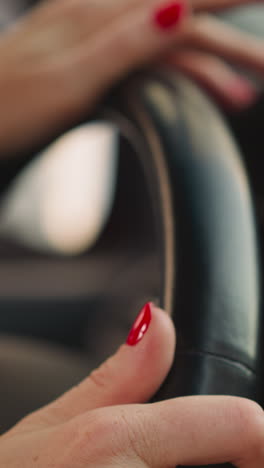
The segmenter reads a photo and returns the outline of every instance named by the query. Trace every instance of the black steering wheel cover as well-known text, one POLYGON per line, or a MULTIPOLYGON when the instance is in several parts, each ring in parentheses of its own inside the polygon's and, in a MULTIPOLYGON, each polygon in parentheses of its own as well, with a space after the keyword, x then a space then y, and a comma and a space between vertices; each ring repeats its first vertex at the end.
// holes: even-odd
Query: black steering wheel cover
MULTIPOLYGON (((141 74, 119 87, 105 102, 99 115, 116 123, 132 142, 135 149, 135 156, 142 164, 150 192, 159 241, 159 256, 161 261, 162 281, 160 289, 160 304, 173 318, 178 332, 178 343, 174 367, 158 396, 162 397, 193 394, 223 393, 256 398, 260 354, 261 328, 258 252, 255 228, 255 221, 248 181, 236 147, 219 113, 206 97, 190 82, 169 72, 163 74, 153 72, 146 74, 141 74)), ((41 142, 37 151, 46 146, 50 141, 41 142)))
POLYGON ((174 368, 159 394, 159 398, 198 393, 223 393, 256 398, 257 379, 260 350, 260 300, 258 254, 254 213, 248 181, 237 149, 221 117, 212 104, 189 81, 169 74, 141 77, 125 87, 111 102, 112 116, 121 126, 125 119, 132 126, 137 144, 136 154, 141 158, 151 194, 156 215, 156 224, 159 235, 163 277, 163 283, 160 294, 160 303, 172 316, 178 331, 178 343, 174 368))

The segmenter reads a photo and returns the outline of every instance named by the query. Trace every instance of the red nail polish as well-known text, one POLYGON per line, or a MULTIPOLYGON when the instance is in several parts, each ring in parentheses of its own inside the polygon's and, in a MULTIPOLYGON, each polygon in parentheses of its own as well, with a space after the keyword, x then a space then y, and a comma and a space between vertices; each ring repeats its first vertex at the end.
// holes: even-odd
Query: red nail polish
POLYGON ((150 323, 152 315, 151 310, 151 303, 147 303, 142 309, 139 314, 135 321, 129 334, 127 339, 126 344, 133 346, 137 344, 143 337, 147 331, 150 323))
POLYGON ((181 20, 186 10, 184 3, 183 3, 179 1, 175 2, 171 2, 157 11, 154 18, 156 25, 160 28, 165 30, 170 29, 178 24, 181 20))

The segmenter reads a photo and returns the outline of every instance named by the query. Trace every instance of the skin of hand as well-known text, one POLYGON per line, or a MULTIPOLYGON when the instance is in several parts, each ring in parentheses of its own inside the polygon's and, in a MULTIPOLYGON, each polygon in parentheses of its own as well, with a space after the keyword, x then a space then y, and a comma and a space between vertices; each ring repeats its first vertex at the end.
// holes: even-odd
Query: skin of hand
POLYGON ((0 465, 6 468, 115 468, 119 467, 142 468, 170 468, 180 465, 194 465, 231 462, 238 468, 262 468, 264 463, 264 412, 256 403, 245 399, 225 396, 202 396, 178 398, 156 403, 144 404, 158 388, 164 379, 172 363, 175 345, 174 327, 168 315, 149 302, 141 311, 126 341, 115 354, 78 386, 47 406, 26 417, 0 439, 0 465))
POLYGON ((3 33, 0 39, 0 58, 1 62, 0 81, 1 113, 3 117, 0 128, 0 148, 2 155, 23 150, 37 141, 61 130, 72 124, 83 115, 87 115, 102 96, 115 82, 143 64, 157 60, 161 55, 167 57, 165 61, 202 83, 225 102, 239 108, 252 102, 256 97, 252 85, 244 78, 240 77, 228 66, 218 56, 247 66, 264 74, 264 50, 263 41, 241 33, 209 16, 208 12, 244 3, 248 0, 193 0, 193 15, 185 0, 111 0, 55 0, 43 2, 9 29, 3 33), (156 21, 162 17, 164 22, 156 21), (167 55, 173 48, 174 52, 167 55))
MULTIPOLYGON (((238 111, 249 106, 257 99, 258 95, 257 89, 250 80, 234 69, 233 65, 241 66, 246 70, 250 70, 259 75, 260 79, 264 79, 264 41, 249 34, 241 31, 208 14, 198 14, 196 17, 189 35, 186 39, 183 46, 168 56, 166 62, 199 83, 215 97, 220 105, 231 111, 238 111)), ((264 16, 264 4, 263 6, 263 18, 264 16)))

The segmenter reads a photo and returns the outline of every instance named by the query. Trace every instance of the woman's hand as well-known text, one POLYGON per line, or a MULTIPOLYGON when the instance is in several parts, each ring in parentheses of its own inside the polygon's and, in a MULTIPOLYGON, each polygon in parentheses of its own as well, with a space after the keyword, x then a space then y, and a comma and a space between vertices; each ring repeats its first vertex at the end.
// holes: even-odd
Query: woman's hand
POLYGON ((204 12, 245 3, 251 0, 193 0, 194 15, 190 15, 189 8, 185 0, 89 0, 54 0, 50 2, 44 2, 2 35, 0 42, 0 91, 1 105, 0 150, 1 154, 22 150, 42 138, 55 134, 88 113, 101 96, 112 84, 135 68, 168 53, 173 45, 176 51, 165 60, 198 80, 227 104, 237 107, 248 105, 256 98, 254 88, 246 79, 241 77, 222 61, 222 57, 234 63, 242 64, 264 75, 264 42, 238 31, 208 16, 204 12))
POLYGON ((7 468, 74 468, 115 468, 119 467, 140 468, 167 468, 182 465, 194 465, 230 462, 240 468, 262 468, 264 463, 264 414, 261 408, 255 403, 245 399, 223 396, 185 397, 152 404, 144 404, 158 388, 167 374, 173 359, 175 339, 173 326, 167 314, 148 303, 136 321, 126 343, 107 361, 86 380, 54 402, 23 420, 0 439, 0 466, 7 468))
POLYGON ((87 113, 109 87, 117 80, 135 68, 164 54, 175 45, 175 53, 167 60, 205 85, 229 103, 238 106, 251 102, 255 96, 254 89, 244 78, 240 78, 215 55, 220 55, 232 61, 242 63, 263 73, 264 65, 264 46, 262 41, 238 33, 224 25, 216 24, 216 20, 197 13, 247 2, 244 0, 194 0, 195 16, 191 16, 185 0, 71 0, 54 0, 50 2, 44 2, 2 35, 0 42, 0 86, 1 108, 0 145, 1 153, 22 150, 42 138, 55 134, 87 113), (201 49, 211 53, 206 55, 201 49))
POLYGON ((1 105, 0 152, 10 151, 26 147, 42 137, 55 133, 88 112, 106 90, 117 80, 136 67, 152 59, 180 39, 188 21, 188 8, 184 0, 134 0, 55 0, 44 2, 2 35, 0 42, 0 91, 1 105))

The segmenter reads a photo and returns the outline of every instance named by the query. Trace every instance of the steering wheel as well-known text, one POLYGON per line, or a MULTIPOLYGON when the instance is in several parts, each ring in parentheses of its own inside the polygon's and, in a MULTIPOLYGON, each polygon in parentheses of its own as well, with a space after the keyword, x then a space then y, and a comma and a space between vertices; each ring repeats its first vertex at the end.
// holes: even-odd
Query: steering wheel
MULTIPOLYGON (((219 113, 197 88, 187 80, 170 72, 154 73, 139 76, 119 88, 103 106, 100 117, 116 124, 121 131, 125 166, 131 164, 126 175, 121 171, 120 176, 125 182, 119 194, 119 207, 93 253, 92 258, 107 258, 107 252, 111 252, 110 263, 115 275, 115 258, 129 257, 136 267, 135 255, 139 258, 155 256, 157 262, 155 268, 145 265, 142 272, 119 282, 119 277, 114 277, 111 287, 103 287, 95 294, 89 293, 93 298, 93 315, 102 314, 102 309, 109 310, 109 304, 124 304, 133 297, 139 302, 149 295, 171 314, 178 330, 178 343, 174 366, 156 398, 195 394, 232 394, 259 400, 260 380, 259 363, 261 352, 260 286, 256 224, 247 176, 237 149, 219 113)), ((24 319, 29 311, 43 306, 43 298, 29 295, 23 302, 24 319)), ((12 315, 20 297, 4 298, 4 305, 12 315)), ((45 300, 54 312, 59 300, 46 291, 45 300)), ((105 263, 101 261, 101 270, 105 270, 105 263)), ((88 253, 85 261, 88 263, 91 257, 88 253)), ((63 324, 63 310, 60 317, 63 324)))
MULTIPOLYGON (((172 316, 178 331, 178 343, 174 367, 159 393, 158 398, 190 394, 212 393, 233 394, 257 399, 258 361, 260 354, 260 299, 258 253, 254 213, 246 174, 237 150, 218 112, 193 85, 183 78, 175 78, 171 72, 137 78, 118 95, 114 98, 104 113, 121 128, 134 147, 134 156, 139 158, 148 184, 153 215, 155 219, 161 275, 159 294, 160 303, 172 316)), ((146 247, 152 234, 147 232, 145 236, 146 247)))
MULTIPOLYGON (((82 326, 85 321, 88 295, 94 317, 109 313, 109 303, 114 308, 151 298, 158 302, 172 317, 177 328, 178 340, 175 360, 170 374, 154 399, 159 399, 192 394, 229 394, 261 400, 262 383, 260 365, 262 354, 262 328, 260 274, 256 221, 248 179, 238 150, 221 116, 214 106, 192 83, 170 71, 154 72, 138 75, 112 93, 102 106, 96 118, 112 122, 120 129, 123 160, 120 164, 117 204, 105 233, 91 255, 85 256, 84 262, 99 263, 97 276, 103 275, 106 267, 113 271, 111 285, 102 280, 101 288, 92 291, 87 278, 87 294, 76 300, 70 300, 69 329, 76 320, 73 310, 80 305, 77 322, 82 326), (129 259, 129 265, 135 264, 135 274, 122 274, 125 257, 129 259), (142 258, 147 259, 140 273, 136 270, 142 258), (115 269, 115 258, 121 258, 122 268, 115 269)), ((32 311, 43 306, 43 295, 27 294, 23 299, 23 312, 33 318, 32 311)), ((65 316, 64 303, 46 290, 45 302, 50 310, 58 309, 62 323, 65 316)), ((21 301, 20 297, 4 296, 1 303, 12 315, 21 301)), ((46 141, 33 150, 32 154, 50 142, 46 141)))

